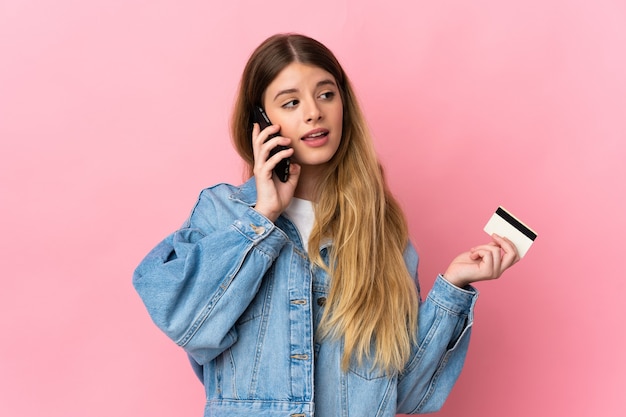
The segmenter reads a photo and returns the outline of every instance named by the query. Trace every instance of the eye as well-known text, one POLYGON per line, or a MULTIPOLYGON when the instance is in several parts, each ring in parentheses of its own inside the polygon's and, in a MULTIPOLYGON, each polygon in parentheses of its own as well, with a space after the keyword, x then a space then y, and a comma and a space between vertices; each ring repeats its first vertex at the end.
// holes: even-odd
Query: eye
POLYGON ((330 100, 335 96, 335 92, 331 91, 321 93, 319 97, 323 100, 330 100))
POLYGON ((283 104, 282 107, 285 108, 292 108, 298 105, 299 104, 299 100, 295 99, 290 101, 289 101, 283 104))

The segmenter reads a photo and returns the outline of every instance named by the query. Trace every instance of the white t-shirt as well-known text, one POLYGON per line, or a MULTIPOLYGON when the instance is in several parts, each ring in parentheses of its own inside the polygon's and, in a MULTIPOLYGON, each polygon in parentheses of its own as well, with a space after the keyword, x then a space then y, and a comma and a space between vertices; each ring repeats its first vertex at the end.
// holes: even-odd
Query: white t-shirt
POLYGON ((315 219, 313 203, 310 201, 293 197, 289 205, 285 210, 286 216, 294 223, 300 234, 304 245, 304 249, 308 251, 308 242, 314 223, 315 219))

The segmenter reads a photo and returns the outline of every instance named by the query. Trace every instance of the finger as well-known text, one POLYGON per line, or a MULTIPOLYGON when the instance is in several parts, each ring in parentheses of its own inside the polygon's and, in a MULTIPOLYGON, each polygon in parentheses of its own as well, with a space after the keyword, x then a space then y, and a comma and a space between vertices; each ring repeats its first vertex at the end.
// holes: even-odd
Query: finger
POLYGON ((481 279, 489 279, 494 278, 494 276, 497 271, 496 263, 499 256, 494 256, 493 250, 487 249, 482 249, 476 252, 480 254, 480 262, 479 267, 480 271, 481 279))
POLYGON ((470 252, 473 252, 481 250, 498 250, 500 249, 500 245, 495 242, 489 242, 491 243, 487 243, 480 245, 476 246, 470 249, 470 252))
POLYGON ((487 243, 477 246, 471 248, 470 251, 478 250, 480 248, 484 246, 499 246, 498 242, 492 241, 488 243, 487 243))
POLYGON ((301 166, 298 164, 293 162, 290 164, 289 171, 289 176, 288 183, 292 184, 294 187, 297 185, 301 171, 301 166))
POLYGON ((492 238, 499 244, 501 248, 503 253, 502 258, 503 270, 507 269, 515 263, 520 260, 519 254, 515 245, 512 241, 505 237, 500 236, 496 234, 492 234, 492 238))
POLYGON ((262 148, 262 144, 267 143, 269 136, 276 133, 280 130, 280 126, 276 125, 273 125, 261 130, 258 123, 254 123, 253 126, 252 137, 252 141, 253 151, 256 157, 262 148))
POLYGON ((255 165, 257 164, 259 160, 260 146, 261 142, 259 137, 260 135, 260 127, 258 123, 254 123, 253 126, 251 142, 252 146, 254 161, 255 161, 255 165))
POLYGON ((475 252, 480 258, 480 264, 481 274, 483 279, 494 279, 499 277, 501 273, 501 256, 500 249, 498 246, 484 245, 480 249, 475 252))
POLYGON ((472 250, 485 249, 496 249, 507 252, 515 252, 515 245, 511 241, 496 234, 492 234, 492 241, 488 243, 472 248, 472 250))
MULTIPOLYGON (((269 139, 271 135, 278 133, 280 130, 280 126, 278 125, 271 125, 262 130, 258 127, 258 132, 256 137, 256 141, 260 144, 265 143, 269 139)), ((258 124, 255 123, 255 126, 259 126, 258 124)), ((253 131, 254 133, 254 128, 253 131)))
MULTIPOLYGON (((267 158, 266 164, 269 169, 274 169, 278 163, 284 159, 288 158, 292 156, 294 152, 294 148, 287 148, 277 152, 268 159, 267 158)), ((270 150, 269 152, 268 150, 268 156, 269 154, 270 150)), ((289 143, 291 142, 286 142, 289 143)), ((282 145, 285 146, 287 145, 282 145)))
POLYGON ((263 146, 269 148, 270 150, 278 146, 284 146, 289 147, 291 144, 291 139, 287 137, 279 136, 277 136, 270 139, 263 143, 263 146))
MULTIPOLYGON (((254 169, 255 173, 271 176, 271 171, 282 159, 290 157, 293 153, 293 149, 289 148, 279 151, 270 157, 272 150, 281 145, 287 147, 291 144, 291 140, 288 138, 278 136, 271 139, 264 143, 257 145, 254 155, 254 169)), ((257 138, 257 140, 262 140, 263 133, 262 131, 257 138)))

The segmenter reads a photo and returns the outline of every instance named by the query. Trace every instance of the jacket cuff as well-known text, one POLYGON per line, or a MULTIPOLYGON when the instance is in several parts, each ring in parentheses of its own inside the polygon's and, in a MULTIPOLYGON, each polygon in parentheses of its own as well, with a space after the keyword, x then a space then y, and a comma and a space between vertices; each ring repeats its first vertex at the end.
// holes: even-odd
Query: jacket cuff
POLYGON ((464 288, 460 288, 450 283, 440 274, 439 274, 428 296, 430 299, 441 307, 457 315, 472 315, 474 306, 479 294, 475 288, 469 285, 464 288))
POLYGON ((241 233, 246 238, 252 242, 256 247, 265 251, 271 254, 273 258, 276 258, 281 249, 288 241, 288 237, 267 218, 252 208, 249 208, 242 218, 234 221, 233 227, 241 233))

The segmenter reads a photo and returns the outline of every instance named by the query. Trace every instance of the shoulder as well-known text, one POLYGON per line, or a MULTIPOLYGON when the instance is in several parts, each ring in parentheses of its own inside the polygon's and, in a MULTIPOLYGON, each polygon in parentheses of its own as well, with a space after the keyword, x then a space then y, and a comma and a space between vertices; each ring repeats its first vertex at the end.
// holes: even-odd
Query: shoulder
POLYGON ((250 187, 249 181, 239 186, 226 183, 219 183, 201 190, 198 198, 192 210, 186 225, 188 227, 200 226, 202 228, 209 226, 205 223, 211 223, 215 224, 224 221, 228 222, 256 203, 256 189, 250 187))
POLYGON ((210 187, 203 189, 200 194, 199 201, 207 200, 226 201, 238 202, 250 206, 256 204, 256 184, 254 178, 251 178, 243 184, 238 185, 234 185, 226 183, 219 183, 210 187))
POLYGON ((237 186, 232 184, 226 183, 219 183, 203 189, 200 192, 198 200, 200 201, 205 200, 215 200, 228 199, 231 195, 235 193, 239 190, 241 186, 237 186))

